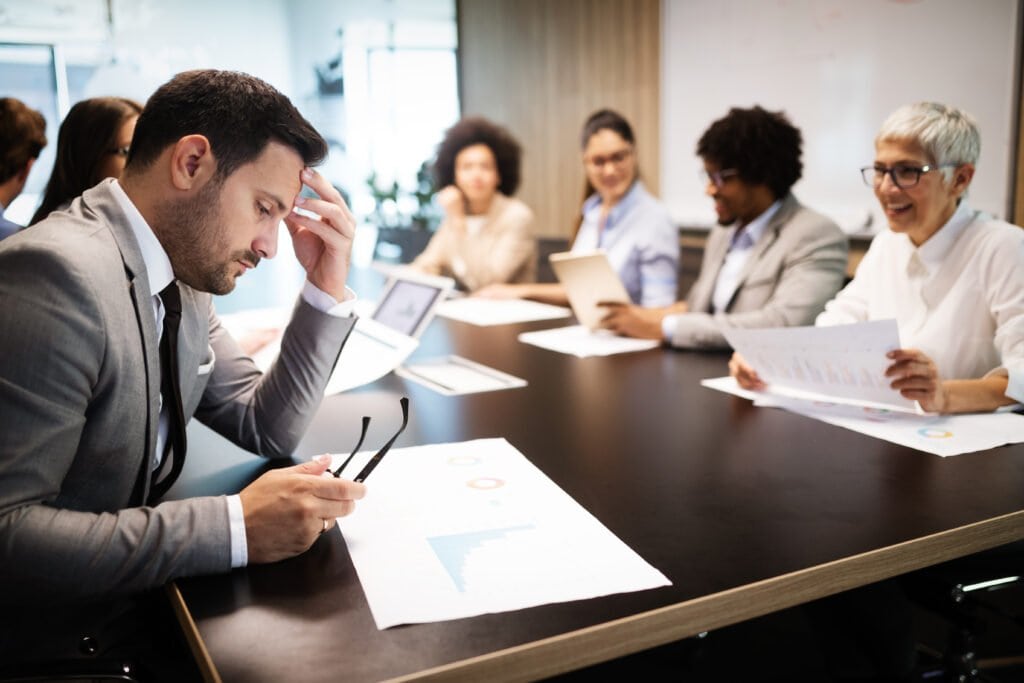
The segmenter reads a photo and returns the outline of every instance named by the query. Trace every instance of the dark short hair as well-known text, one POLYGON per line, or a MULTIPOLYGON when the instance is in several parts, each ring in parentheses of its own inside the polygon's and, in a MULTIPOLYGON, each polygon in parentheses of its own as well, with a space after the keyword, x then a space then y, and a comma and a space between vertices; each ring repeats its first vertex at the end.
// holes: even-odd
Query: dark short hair
POLYGON ((580 143, 581 149, 585 149, 591 137, 603 129, 611 130, 616 133, 631 145, 635 145, 635 138, 632 128, 627 120, 620 114, 610 109, 601 109, 591 114, 585 122, 582 129, 580 143))
POLYGON ((696 148, 697 155, 716 164, 722 169, 737 169, 739 178, 751 184, 766 184, 777 198, 784 197, 802 174, 801 150, 802 138, 800 131, 791 124, 783 112, 770 112, 757 105, 749 109, 732 108, 726 116, 714 122, 701 137, 696 148))
POLYGON ((140 114, 144 106, 131 99, 116 97, 98 97, 79 101, 71 108, 60 127, 57 142, 56 159, 41 203, 31 220, 33 224, 46 217, 54 210, 76 197, 103 179, 99 174, 101 163, 116 145, 119 131, 125 121, 140 114))
POLYGON ((258 157, 272 140, 294 149, 307 165, 315 165, 325 158, 328 148, 323 138, 284 95, 267 83, 250 75, 233 71, 195 70, 180 73, 163 85, 151 96, 137 122, 126 170, 131 171, 149 166, 168 147, 187 135, 198 134, 208 138, 217 166, 217 176, 222 179, 258 157))
POLYGON ((0 99, 0 183, 6 182, 20 172, 30 160, 37 158, 47 143, 45 132, 46 126, 45 118, 39 111, 32 109, 16 98, 5 97, 0 99))
POLYGON ((446 131, 444 137, 437 150, 433 170, 433 177, 438 189, 454 184, 455 176, 455 159, 462 150, 473 145, 482 144, 488 147, 495 157, 499 179, 498 191, 507 196, 512 196, 518 188, 520 180, 521 147, 508 130, 482 117, 467 117, 459 121, 446 131))

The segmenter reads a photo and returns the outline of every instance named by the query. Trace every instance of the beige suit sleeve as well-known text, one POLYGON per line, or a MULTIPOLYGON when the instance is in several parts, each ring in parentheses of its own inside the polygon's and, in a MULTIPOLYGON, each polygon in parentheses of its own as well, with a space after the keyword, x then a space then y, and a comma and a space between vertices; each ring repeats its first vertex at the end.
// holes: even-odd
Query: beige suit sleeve
POLYGON ((438 228, 426 247, 409 265, 413 268, 428 275, 445 275, 451 272, 451 267, 454 244, 454 227, 447 218, 438 228))

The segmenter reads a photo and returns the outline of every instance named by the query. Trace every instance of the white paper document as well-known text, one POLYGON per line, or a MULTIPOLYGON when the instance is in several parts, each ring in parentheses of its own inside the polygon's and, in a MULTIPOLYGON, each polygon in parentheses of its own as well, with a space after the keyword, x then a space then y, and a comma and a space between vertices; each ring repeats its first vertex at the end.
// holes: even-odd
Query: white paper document
POLYGON ((401 624, 439 621, 671 585, 667 578, 641 558, 542 473, 504 439, 485 439, 476 441, 394 449, 381 461, 368 481, 368 493, 351 516, 337 519, 377 626, 382 629, 401 624))
MULTIPOLYGON (((330 395, 370 383, 384 376, 399 366, 418 346, 418 340, 400 333, 367 317, 359 317, 345 344, 334 371, 325 389, 325 395, 330 395)), ((222 323, 237 340, 260 331, 275 330, 271 340, 251 357, 261 371, 267 372, 280 353, 281 335, 290 318, 290 311, 285 309, 250 310, 221 318, 222 323)))
POLYGON ((592 331, 581 325, 571 326, 521 333, 518 338, 522 342, 543 348, 583 358, 591 356, 606 356, 620 353, 641 351, 660 347, 660 340, 637 339, 619 336, 607 330, 592 331))
POLYGON ((904 398, 892 387, 884 372, 891 363, 885 353, 900 347, 896 320, 885 320, 835 326, 758 329, 727 328, 722 331, 728 342, 758 373, 769 387, 762 393, 810 399, 817 399, 919 413, 918 403, 904 398))
POLYGON ((780 408, 873 437, 943 457, 991 449, 1007 444, 1024 442, 1024 416, 1009 412, 956 415, 922 415, 868 406, 860 406, 823 401, 809 401, 741 389, 731 376, 701 381, 703 386, 754 400, 757 406, 780 408))
POLYGON ((451 299, 440 304, 437 309, 437 315, 451 319, 480 326, 489 326, 567 318, 572 312, 567 308, 525 300, 512 299, 508 300, 465 297, 457 299, 451 299))
POLYGON ((525 380, 455 355, 449 355, 444 357, 411 363, 401 366, 395 370, 397 375, 418 383, 444 395, 450 396, 523 387, 528 384, 525 380))

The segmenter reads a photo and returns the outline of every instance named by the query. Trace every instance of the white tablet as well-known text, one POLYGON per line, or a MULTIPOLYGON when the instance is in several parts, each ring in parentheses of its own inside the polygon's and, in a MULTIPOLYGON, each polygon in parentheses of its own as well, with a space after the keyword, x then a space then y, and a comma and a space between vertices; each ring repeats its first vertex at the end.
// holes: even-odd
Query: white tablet
POLYGON ((433 318, 436 308, 454 288, 454 280, 450 278, 417 274, 404 269, 399 273, 393 274, 386 284, 385 289, 371 317, 376 321, 410 337, 418 337, 433 318))
POLYGON ((597 306, 598 302, 613 302, 630 303, 630 298, 618 275, 611 265, 603 251, 598 251, 580 254, 569 252, 551 254, 550 259, 553 270, 566 291, 572 310, 580 323, 590 329, 596 329, 600 321, 606 313, 606 309, 597 306))

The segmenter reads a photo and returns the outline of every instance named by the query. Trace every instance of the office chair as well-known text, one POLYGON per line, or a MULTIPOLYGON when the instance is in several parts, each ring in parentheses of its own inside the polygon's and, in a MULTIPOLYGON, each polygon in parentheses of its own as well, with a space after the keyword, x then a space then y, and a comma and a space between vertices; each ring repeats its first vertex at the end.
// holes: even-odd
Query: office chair
POLYGON ((0 683, 43 683, 71 681, 95 681, 99 683, 154 683, 199 681, 201 676, 184 640, 163 590, 158 589, 145 594, 78 606, 44 606, 9 610, 0 632, 0 683))
POLYGON ((904 585, 911 599, 932 614, 937 616, 946 624, 946 639, 939 649, 927 648, 938 663, 924 667, 923 677, 927 679, 963 682, 1022 680, 1024 673, 1024 555, 1004 548, 992 553, 985 553, 920 571, 905 578, 904 585), (990 650, 994 647, 1008 647, 1010 652, 990 650))

